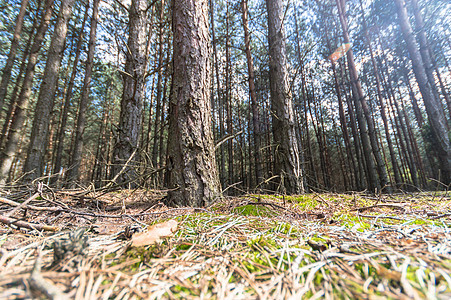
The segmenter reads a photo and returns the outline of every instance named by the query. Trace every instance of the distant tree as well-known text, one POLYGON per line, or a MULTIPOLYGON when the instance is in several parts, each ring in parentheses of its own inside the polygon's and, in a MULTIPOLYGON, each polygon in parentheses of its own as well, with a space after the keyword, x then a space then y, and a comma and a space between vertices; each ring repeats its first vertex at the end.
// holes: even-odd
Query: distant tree
POLYGON ((83 146, 83 136, 86 124, 86 113, 89 102, 91 80, 92 78, 92 72, 94 60, 94 54, 97 36, 97 29, 99 5, 100 0, 94 0, 91 19, 89 40, 87 57, 82 90, 80 99, 75 132, 75 139, 73 148, 71 152, 71 161, 68 173, 68 180, 70 184, 79 179, 79 170, 82 158, 83 146))
POLYGON ((29 0, 22 0, 20 10, 18 15, 16 19, 16 24, 15 29, 11 43, 10 49, 2 74, 0 85, 0 109, 2 108, 4 103, 7 92, 7 89, 11 75, 11 73, 19 44, 25 15, 29 0))
POLYGON ((26 118, 26 114, 31 97, 32 87, 36 64, 38 60, 38 55, 42 45, 53 11, 54 0, 46 0, 43 13, 41 17, 40 23, 31 48, 29 57, 21 90, 17 102, 17 106, 14 113, 5 147, 2 151, 0 158, 0 181, 6 181, 14 159, 18 149, 21 137, 20 133, 23 125, 26 118))
POLYGON ((62 0, 51 42, 47 55, 47 60, 35 110, 31 136, 26 159, 24 166, 24 172, 28 181, 36 178, 42 176, 43 172, 44 159, 48 141, 49 125, 54 104, 60 66, 63 55, 67 32, 67 25, 70 18, 75 0, 62 0))
POLYGON ((116 183, 121 183, 135 180, 137 176, 137 171, 136 164, 139 159, 139 141, 142 128, 142 115, 143 103, 145 92, 147 60, 145 56, 146 52, 146 22, 147 0, 132 0, 129 10, 129 33, 126 54, 125 72, 123 73, 124 83, 121 104, 121 111, 116 142, 114 147, 112 177, 116 179, 116 183))
POLYGON ((172 94, 169 109, 169 125, 167 171, 166 176, 167 184, 170 189, 168 196, 168 202, 173 205, 201 207, 210 204, 219 197, 221 193, 215 158, 211 117, 210 88, 210 57, 211 51, 208 24, 208 0, 173 0, 173 34, 174 42, 172 94))
POLYGON ((433 89, 428 79, 425 68, 424 62, 416 44, 411 25, 408 16, 404 0, 395 0, 398 15, 398 19, 404 39, 407 45, 407 49, 409 53, 414 73, 425 105, 429 123, 432 129, 432 135, 436 149, 439 162, 439 167, 442 172, 440 179, 446 184, 451 183, 451 148, 448 125, 441 102, 434 94, 433 89))

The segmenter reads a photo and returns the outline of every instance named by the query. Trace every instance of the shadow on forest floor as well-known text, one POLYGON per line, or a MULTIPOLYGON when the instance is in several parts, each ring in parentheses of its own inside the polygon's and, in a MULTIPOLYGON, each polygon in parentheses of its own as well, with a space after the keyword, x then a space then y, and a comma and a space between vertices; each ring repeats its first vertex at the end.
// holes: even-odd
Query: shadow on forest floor
POLYGON ((359 298, 363 299, 392 298, 451 298, 451 198, 446 192, 386 195, 375 197, 362 194, 311 194, 281 197, 264 195, 252 195, 225 199, 205 209, 179 208, 168 208, 159 202, 165 193, 156 191, 126 191, 103 194, 58 191, 31 195, 6 193, 0 198, 0 215, 3 219, 0 228, 0 299, 22 299, 39 296, 44 292, 54 298, 62 295, 77 299, 193 298, 244 299, 359 298), (130 237, 150 225, 172 219, 179 225, 173 235, 151 245, 136 247, 131 245, 130 237), (22 228, 30 223, 32 229, 22 228))

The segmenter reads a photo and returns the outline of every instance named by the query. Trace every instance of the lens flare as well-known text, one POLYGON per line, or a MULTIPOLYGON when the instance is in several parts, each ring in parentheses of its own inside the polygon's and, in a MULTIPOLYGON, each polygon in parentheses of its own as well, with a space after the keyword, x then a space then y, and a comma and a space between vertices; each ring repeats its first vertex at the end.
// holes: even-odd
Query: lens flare
POLYGON ((336 49, 334 53, 331 54, 328 58, 330 61, 334 63, 335 62, 339 59, 346 54, 346 53, 351 47, 352 46, 351 43, 345 43, 336 49))

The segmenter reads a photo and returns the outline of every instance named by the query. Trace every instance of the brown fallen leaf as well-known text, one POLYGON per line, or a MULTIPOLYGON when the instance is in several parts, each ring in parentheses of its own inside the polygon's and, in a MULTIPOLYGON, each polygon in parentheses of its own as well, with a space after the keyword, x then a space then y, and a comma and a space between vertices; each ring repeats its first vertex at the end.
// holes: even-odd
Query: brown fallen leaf
POLYGON ((147 231, 139 233, 134 234, 132 237, 132 246, 138 247, 140 246, 144 246, 152 244, 161 240, 161 238, 166 237, 172 236, 177 229, 178 222, 175 220, 169 220, 169 221, 153 225, 153 226, 149 227, 147 231))

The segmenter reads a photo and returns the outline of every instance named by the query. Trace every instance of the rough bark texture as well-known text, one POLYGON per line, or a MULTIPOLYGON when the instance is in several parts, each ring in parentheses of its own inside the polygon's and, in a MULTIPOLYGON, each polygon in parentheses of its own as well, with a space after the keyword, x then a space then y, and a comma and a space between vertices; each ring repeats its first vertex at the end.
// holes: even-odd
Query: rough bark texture
POLYGON ((255 78, 254 71, 254 66, 250 48, 250 37, 248 21, 248 7, 247 0, 242 0, 241 4, 242 12, 242 19, 244 32, 245 42, 245 47, 246 59, 247 59, 249 91, 251 103, 254 144, 255 173, 257 186, 262 180, 261 169, 261 138, 259 116, 257 100, 254 78, 255 78))
POLYGON ((94 0, 91 21, 90 36, 89 40, 87 60, 86 62, 84 79, 79 106, 79 109, 77 119, 76 129, 74 145, 72 150, 71 165, 68 172, 68 178, 70 182, 79 180, 79 168, 82 160, 83 142, 83 136, 85 128, 86 118, 86 112, 89 102, 90 86, 92 74, 93 63, 96 40, 99 4, 100 0, 94 0))
POLYGON ((114 148, 114 164, 112 176, 115 176, 122 172, 115 182, 120 183, 136 179, 137 174, 136 169, 136 164, 139 159, 139 153, 138 151, 142 117, 143 101, 145 94, 146 56, 146 17, 147 1, 143 0, 133 0, 129 12, 129 32, 124 79, 124 85, 121 104, 121 111, 118 130, 118 140, 114 148))
POLYGON ((53 0, 47 0, 45 4, 43 15, 31 48, 24 79, 22 88, 17 102, 17 106, 15 111, 7 141, 5 147, 2 152, 0 162, 0 180, 5 181, 6 180, 18 148, 21 137, 21 133, 22 127, 26 118, 26 111, 28 108, 29 100, 31 96, 33 79, 34 76, 35 66, 37 62, 39 51, 41 49, 42 43, 50 21, 53 10, 53 0))
POLYGON ((7 60, 3 69, 1 82, 0 85, 0 109, 2 109, 7 92, 7 89, 10 78, 12 69, 17 51, 19 45, 20 37, 22 30, 25 15, 29 0, 22 0, 20 10, 18 15, 16 19, 16 25, 7 60))
POLYGON ((286 65, 286 49, 284 28, 283 21, 283 9, 281 0, 266 0, 266 4, 268 15, 268 31, 270 66, 270 79, 271 105, 273 124, 273 131, 275 146, 275 170, 280 179, 280 184, 282 191, 291 194, 298 194, 304 192, 299 145, 296 136, 294 120, 294 113, 292 103, 292 97, 289 88, 286 65))
POLYGON ((395 0, 399 22, 404 39, 406 42, 415 76, 423 98, 429 122, 432 128, 433 136, 440 165, 441 173, 441 179, 445 184, 449 184, 451 181, 451 147, 449 137, 449 133, 443 108, 439 100, 434 95, 431 87, 428 81, 422 58, 415 42, 412 28, 408 18, 407 11, 405 5, 404 0, 395 0))
POLYGON ((167 182, 170 189, 168 200, 171 205, 202 207, 211 203, 220 195, 220 185, 216 167, 211 119, 210 86, 210 40, 208 26, 208 9, 207 0, 173 0, 173 30, 174 42, 172 95, 169 110, 169 127, 167 173, 167 182))
POLYGON ((54 106, 56 87, 57 89, 59 71, 64 49, 67 32, 67 25, 70 18, 75 0, 62 0, 60 9, 49 49, 47 55, 47 60, 36 106, 35 111, 30 142, 24 167, 25 179, 32 180, 38 177, 42 176, 48 136, 51 114, 54 106))

